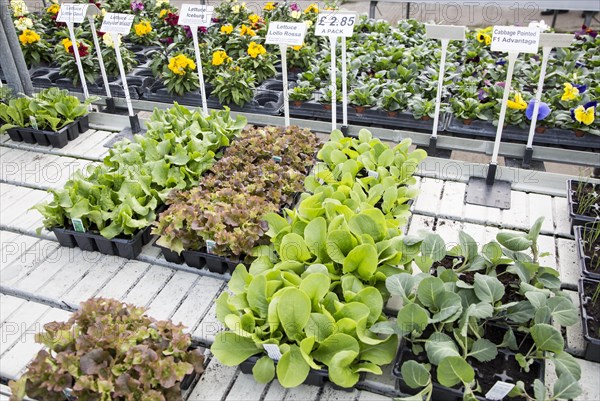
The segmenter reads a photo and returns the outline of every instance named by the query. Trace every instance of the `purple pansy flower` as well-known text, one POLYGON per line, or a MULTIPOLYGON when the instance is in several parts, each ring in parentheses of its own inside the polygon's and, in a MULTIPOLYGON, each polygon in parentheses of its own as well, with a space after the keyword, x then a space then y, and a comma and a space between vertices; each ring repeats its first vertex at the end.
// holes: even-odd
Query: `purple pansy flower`
POLYGON ((131 9, 134 11, 143 11, 144 9, 144 4, 140 1, 133 0, 131 3, 131 9))
POLYGON ((290 5, 290 9, 293 11, 301 11, 301 10, 297 3, 293 3, 290 5))
POLYGON ((504 65, 506 64, 506 60, 502 59, 500 59, 496 61, 496 65, 504 65))
POLYGON ((485 90, 483 89, 479 89, 478 94, 478 99, 481 103, 482 102, 486 100, 487 100, 488 96, 485 90))
POLYGON ((165 38, 161 38, 160 40, 162 43, 169 44, 169 45, 173 43, 174 42, 173 38, 169 37, 165 38))
POLYGON ((504 88, 506 87, 506 83, 504 82, 499 82, 495 84, 498 86, 504 88))
POLYGON ((220 19, 218 18, 213 17, 212 19, 211 17, 211 22, 214 23, 219 23, 220 21, 220 19))
MULTIPOLYGON (((548 105, 544 102, 540 102, 538 112, 537 120, 540 121, 544 119, 550 115, 551 111, 551 110, 548 105)), ((536 100, 534 99, 530 101, 526 110, 526 117, 530 120, 532 120, 536 100)))
POLYGON ((587 86, 585 85, 576 85, 574 84, 573 86, 578 89, 578 90, 580 94, 585 92, 587 90, 587 86))

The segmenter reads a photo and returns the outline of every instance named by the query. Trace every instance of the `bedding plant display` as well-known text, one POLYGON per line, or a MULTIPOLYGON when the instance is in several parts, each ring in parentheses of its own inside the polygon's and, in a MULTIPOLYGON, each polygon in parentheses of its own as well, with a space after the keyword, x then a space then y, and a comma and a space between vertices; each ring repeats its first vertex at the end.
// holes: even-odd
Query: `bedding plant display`
POLYGON ((566 352, 561 327, 574 325, 578 319, 576 309, 569 295, 561 291, 557 271, 540 265, 541 250, 538 244, 539 233, 543 222, 543 217, 536 221, 528 233, 499 232, 495 241, 487 243, 479 250, 475 239, 463 232, 459 232, 460 243, 448 250, 441 236, 431 233, 424 233, 416 237, 406 237, 404 243, 422 272, 417 275, 402 273, 388 277, 386 286, 390 293, 401 298, 403 302, 395 323, 382 322, 371 330, 381 333, 395 332, 402 338, 400 351, 393 371, 400 379, 400 390, 406 394, 417 394, 412 397, 431 399, 454 397, 471 400, 485 395, 497 381, 493 374, 504 376, 502 380, 515 385, 508 395, 509 399, 545 400, 570 399, 577 397, 582 391, 578 383, 581 376, 581 368, 575 358, 566 352), (557 378, 549 394, 545 386, 545 365, 549 361, 557 371, 557 378))
MULTIPOLYGON (((207 117, 176 104, 168 110, 155 110, 146 125, 148 129, 145 135, 137 135, 132 142, 127 140, 118 143, 112 148, 102 164, 91 166, 85 171, 77 171, 63 188, 50 191, 54 198, 49 202, 39 204, 34 207, 44 216, 44 227, 59 234, 65 233, 63 245, 84 247, 83 242, 73 242, 73 219, 78 219, 86 232, 92 236, 96 244, 87 245, 88 250, 98 250, 98 241, 117 239, 131 240, 151 225, 155 219, 157 208, 164 204, 173 189, 185 190, 196 186, 201 175, 212 166, 216 159, 222 156, 221 148, 228 146, 231 140, 240 133, 246 122, 245 117, 232 118, 227 110, 211 112, 207 117)), ((130 258, 137 256, 133 251, 125 254, 130 258)), ((141 245, 137 244, 137 254, 141 250, 141 245)), ((151 238, 147 235, 145 241, 151 238)))
POLYGON ((186 191, 172 192, 167 202, 169 208, 161 214, 154 233, 160 235, 157 244, 179 254, 183 251, 201 251, 240 260, 252 255, 252 250, 265 236, 267 225, 261 217, 269 212, 276 212, 284 207, 293 205, 295 195, 302 190, 303 180, 312 166, 318 145, 317 137, 309 131, 291 127, 286 129, 270 127, 248 129, 226 149, 223 156, 200 181, 197 187, 186 191))
POLYGON ((139 400, 182 400, 182 393, 191 383, 190 379, 204 371, 204 357, 201 349, 191 349, 191 336, 183 332, 184 327, 168 321, 158 321, 148 316, 145 309, 111 299, 94 298, 82 303, 80 308, 65 322, 54 322, 46 324, 43 332, 36 334, 36 341, 45 347, 39 351, 19 380, 9 382, 12 393, 10 401, 19 401, 31 396, 41 400, 62 401, 66 399, 139 400))

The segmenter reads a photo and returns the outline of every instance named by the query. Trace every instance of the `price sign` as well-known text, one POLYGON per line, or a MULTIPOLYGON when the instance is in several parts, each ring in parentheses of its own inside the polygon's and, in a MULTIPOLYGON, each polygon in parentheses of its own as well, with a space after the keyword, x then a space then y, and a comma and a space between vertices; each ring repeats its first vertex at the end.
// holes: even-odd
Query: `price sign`
POLYGON ((178 24, 180 25, 197 26, 204 26, 208 27, 211 23, 214 6, 199 5, 187 4, 183 4, 181 8, 178 24))
POLYGON ((352 13, 335 11, 319 12, 315 29, 315 36, 331 36, 352 37, 354 28, 357 19, 356 14, 352 13))
POLYGON ((306 24, 302 23, 276 22, 271 22, 269 25, 268 32, 266 38, 266 44, 271 44, 293 46, 301 46, 304 41, 304 37, 306 33, 306 24))
POLYGON ((130 32, 131 26, 136 15, 131 14, 113 13, 107 13, 103 20, 102 25, 100 29, 101 32, 110 32, 110 33, 126 35, 130 32))
POLYGON ((83 4, 63 3, 60 7, 60 9, 56 19, 57 22, 63 22, 80 23, 84 22, 87 11, 88 4, 83 4))
POLYGON ((537 53, 540 39, 540 31, 536 28, 531 28, 508 26, 497 26, 493 28, 491 51, 527 53, 537 53))

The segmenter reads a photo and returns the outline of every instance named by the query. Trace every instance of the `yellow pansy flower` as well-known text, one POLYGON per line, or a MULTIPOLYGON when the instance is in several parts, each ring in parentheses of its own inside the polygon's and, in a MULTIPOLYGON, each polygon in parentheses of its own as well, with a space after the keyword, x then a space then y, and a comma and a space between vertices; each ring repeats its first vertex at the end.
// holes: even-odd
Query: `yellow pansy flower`
POLYGON ((155 3, 155 8, 160 8, 164 5, 169 5, 169 0, 157 0, 155 3))
POLYGON ((221 33, 230 34, 233 32, 233 26, 231 25, 223 25, 222 27, 221 25, 220 31, 221 33))
POLYGON ((247 53, 253 58, 257 58, 259 55, 266 54, 266 49, 261 45, 254 42, 250 42, 247 53))
POLYGON ((61 41, 63 42, 61 42, 64 47, 66 52, 69 52, 69 48, 73 45, 70 39, 66 38, 61 41))
POLYGON ((301 17, 302 13, 299 11, 292 11, 288 14, 291 15, 289 16, 295 19, 299 19, 301 17))
POLYGON ((24 31, 33 27, 33 22, 31 18, 23 17, 19 18, 14 21, 15 28, 20 31, 24 31))
POLYGON ((31 30, 27 29, 20 35, 19 34, 19 39, 22 45, 27 45, 38 42, 40 40, 40 36, 35 32, 31 30))
POLYGON ((591 102, 589 104, 583 105, 578 106, 576 109, 572 110, 572 117, 577 121, 585 125, 591 125, 595 120, 595 115, 597 102, 591 102))
POLYGON ((527 109, 528 104, 523 99, 521 94, 520 93, 516 93, 514 97, 514 102, 513 100, 509 100, 507 104, 509 108, 519 110, 523 110, 527 109))
POLYGON ((303 48, 304 44, 301 45, 293 46, 292 45, 292 49, 295 51, 299 51, 303 48))
POLYGON ((572 83, 565 83, 564 86, 564 92, 561 98, 562 101, 566 101, 573 100, 577 99, 577 98, 579 94, 579 89, 571 84, 572 83))
POLYGON ((310 13, 318 13, 319 11, 318 5, 314 3, 313 3, 309 5, 304 11, 305 14, 310 13))
POLYGON ((275 9, 275 3, 273 2, 267 2, 263 8, 264 10, 269 11, 275 9))
POLYGON ((238 14, 240 12, 241 6, 239 5, 234 5, 233 7, 232 5, 231 12, 234 14, 238 14))
POLYGON ((135 25, 134 26, 134 30, 136 35, 139 36, 144 36, 148 34, 152 31, 152 27, 149 21, 145 20, 144 20, 139 23, 135 25))
POLYGON ((256 36, 256 34, 254 30, 253 31, 251 27, 244 25, 242 25, 240 29, 239 27, 240 35, 242 36, 246 35, 251 36, 256 36))
POLYGON ((47 8, 47 12, 53 14, 57 14, 60 10, 60 5, 58 4, 52 4, 51 6, 47 8))
POLYGON ((195 62, 184 55, 180 54, 170 59, 168 67, 174 74, 181 75, 186 75, 186 69, 195 70, 196 66, 195 62))
POLYGON ((159 13, 159 18, 163 18, 168 12, 168 9, 162 9, 159 13))
POLYGON ((215 66, 219 66, 223 64, 223 63, 227 63, 231 61, 231 57, 229 57, 225 51, 221 50, 220 50, 213 53, 212 61, 212 65, 215 66))
POLYGON ((260 16, 256 14, 251 14, 248 18, 251 23, 255 24, 259 22, 260 18, 260 16))

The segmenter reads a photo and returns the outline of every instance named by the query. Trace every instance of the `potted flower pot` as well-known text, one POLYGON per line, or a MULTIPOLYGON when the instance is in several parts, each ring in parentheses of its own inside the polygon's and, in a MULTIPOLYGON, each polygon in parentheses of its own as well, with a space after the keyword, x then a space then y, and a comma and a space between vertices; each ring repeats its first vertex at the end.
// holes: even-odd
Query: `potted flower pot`
POLYGON ((583 333, 585 345, 585 350, 584 359, 595 362, 600 362, 600 300, 594 297, 595 292, 598 291, 599 281, 587 279, 584 278, 579 281, 579 290, 581 314, 583 326, 583 333))
POLYGON ((431 120, 431 117, 430 117, 426 115, 427 116, 422 116, 421 119, 423 121, 427 121, 431 120))
POLYGON ((586 133, 584 131, 578 130, 574 130, 575 136, 579 138, 584 137, 586 133))
POLYGON ((398 115, 398 111, 388 111, 387 114, 390 117, 397 117, 398 115))
POLYGON ((326 110, 330 110, 332 109, 332 105, 328 103, 324 103, 323 106, 324 109, 326 110))
POLYGON ((539 134, 543 134, 546 130, 546 127, 542 126, 538 126, 537 128, 536 126, 535 132, 539 134))
POLYGON ((469 126, 472 124, 473 120, 474 119, 463 119, 463 124, 469 126))
POLYGON ((365 112, 366 107, 362 106, 354 106, 354 110, 355 110, 357 114, 361 114, 365 112))
POLYGON ((303 102, 299 100, 295 100, 294 102, 293 100, 293 105, 296 107, 301 107, 303 103, 303 102))

